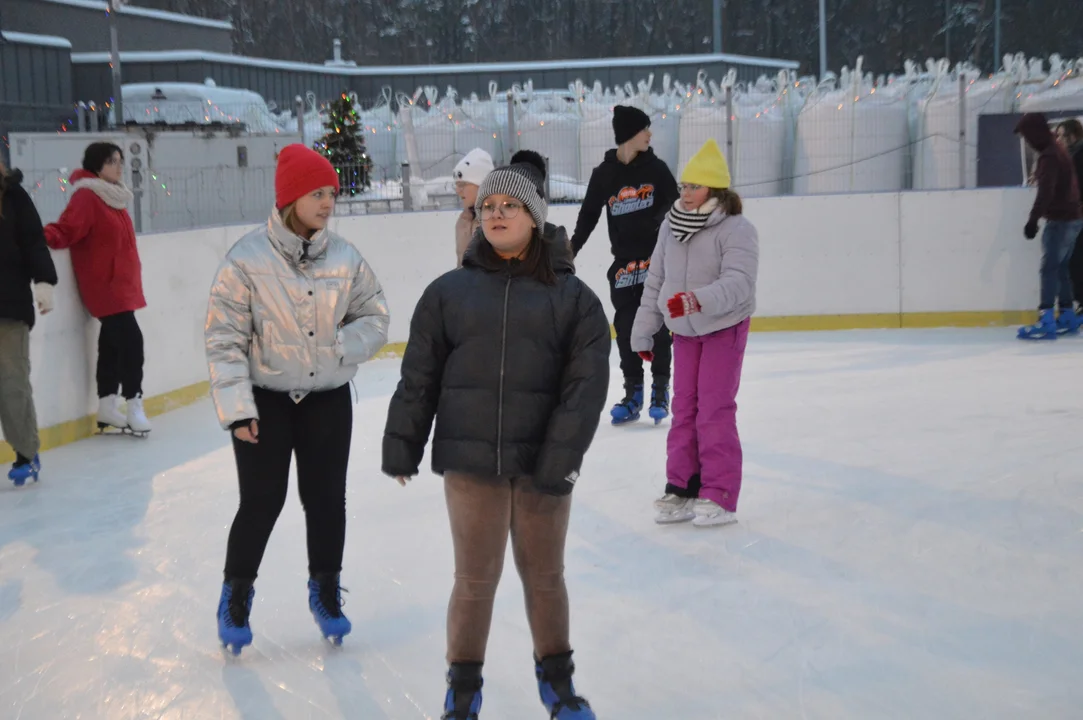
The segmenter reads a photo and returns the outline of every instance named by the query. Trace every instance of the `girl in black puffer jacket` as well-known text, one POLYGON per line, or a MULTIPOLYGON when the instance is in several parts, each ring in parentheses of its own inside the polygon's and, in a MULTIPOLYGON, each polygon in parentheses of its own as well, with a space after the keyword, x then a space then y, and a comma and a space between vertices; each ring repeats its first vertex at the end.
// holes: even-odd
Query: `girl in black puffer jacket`
POLYGON ((598 297, 574 273, 571 252, 563 233, 545 233, 544 163, 535 153, 519 153, 510 166, 492 171, 481 186, 475 208, 483 223, 464 256, 463 267, 440 277, 425 290, 413 316, 400 382, 391 402, 383 445, 383 471, 403 482, 417 474, 434 417, 436 425, 431 454, 433 471, 443 474, 454 545, 456 579, 449 610, 447 659, 450 664, 444 719, 475 718, 481 704, 481 671, 509 530, 517 567, 524 584, 541 699, 554 718, 595 718, 587 703, 573 692, 568 601, 563 575, 563 559, 573 487, 604 408, 609 378, 610 329, 598 297))

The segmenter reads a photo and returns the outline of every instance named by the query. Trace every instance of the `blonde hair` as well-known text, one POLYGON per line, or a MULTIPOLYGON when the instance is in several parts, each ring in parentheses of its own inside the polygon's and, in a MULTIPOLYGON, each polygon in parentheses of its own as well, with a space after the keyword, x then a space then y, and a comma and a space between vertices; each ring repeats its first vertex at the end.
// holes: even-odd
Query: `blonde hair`
POLYGON ((279 210, 279 214, 281 219, 286 228, 300 237, 307 238, 312 234, 312 230, 304 226, 299 219, 296 213, 296 201, 279 210))

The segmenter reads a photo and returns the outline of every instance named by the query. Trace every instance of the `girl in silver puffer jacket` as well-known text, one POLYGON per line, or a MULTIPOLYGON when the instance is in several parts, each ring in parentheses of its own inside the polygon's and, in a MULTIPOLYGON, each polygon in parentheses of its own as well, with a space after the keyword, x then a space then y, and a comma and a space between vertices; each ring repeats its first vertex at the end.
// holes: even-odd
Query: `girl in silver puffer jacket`
POLYGON ((276 207, 265 226, 245 235, 227 254, 212 287, 205 331, 212 394, 221 426, 231 431, 240 485, 240 506, 230 532, 218 618, 220 640, 236 654, 253 640, 248 618, 254 594, 253 584, 272 529, 285 501, 291 459, 296 453, 299 490, 306 515, 309 565, 309 606, 324 636, 338 643, 352 628, 342 612, 339 579, 344 548, 346 478, 352 429, 352 411, 349 384, 359 365, 373 357, 386 342, 389 314, 381 285, 356 248, 326 228, 338 188, 338 175, 327 159, 302 145, 291 145, 281 151, 276 174, 276 207))

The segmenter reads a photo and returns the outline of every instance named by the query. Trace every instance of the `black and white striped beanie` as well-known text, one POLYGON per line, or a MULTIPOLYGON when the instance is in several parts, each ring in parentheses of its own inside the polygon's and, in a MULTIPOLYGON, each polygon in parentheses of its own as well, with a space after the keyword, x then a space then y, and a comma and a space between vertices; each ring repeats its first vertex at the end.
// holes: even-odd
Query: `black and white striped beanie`
POLYGON ((521 201, 529 211, 537 228, 542 229, 547 221, 548 206, 545 190, 546 173, 544 160, 534 151, 520 151, 513 156, 511 164, 496 169, 490 172, 480 186, 474 210, 480 218, 483 203, 488 196, 500 194, 511 196, 521 201))

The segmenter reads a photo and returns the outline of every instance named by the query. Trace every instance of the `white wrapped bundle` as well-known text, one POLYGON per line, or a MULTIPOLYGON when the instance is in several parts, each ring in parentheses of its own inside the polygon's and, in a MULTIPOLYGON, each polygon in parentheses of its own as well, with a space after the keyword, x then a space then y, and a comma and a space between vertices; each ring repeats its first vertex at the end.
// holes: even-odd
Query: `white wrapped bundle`
POLYGON ((519 148, 533 150, 548 158, 550 180, 577 182, 579 175, 579 139, 580 121, 578 101, 569 91, 543 94, 536 93, 528 82, 523 101, 520 105, 516 123, 518 135, 517 144, 519 148))
POLYGON ((980 115, 1012 112, 1020 69, 1016 64, 989 78, 983 78, 976 68, 966 66, 958 67, 954 73, 948 72, 948 63, 943 61, 929 69, 935 73, 933 85, 928 94, 916 102, 916 116, 913 187, 920 190, 954 189, 960 187, 959 168, 960 100, 959 77, 963 78, 965 88, 961 101, 965 103, 965 177, 963 185, 968 188, 977 187, 977 162, 978 120, 980 115))
POLYGON ((705 141, 712 138, 731 155, 731 172, 735 189, 743 195, 752 197, 779 195, 784 187, 788 126, 785 98, 771 81, 758 83, 751 91, 734 85, 735 73, 731 73, 720 86, 710 81, 705 88, 701 82, 685 93, 687 103, 680 117, 679 166, 683 167, 705 141), (733 119, 727 124, 727 87, 732 93, 733 119), (727 131, 732 126, 732 148, 728 147, 727 131))
POLYGON ((901 191, 906 187, 909 152, 909 124, 906 92, 892 86, 874 85, 871 77, 860 75, 861 59, 854 73, 844 69, 837 88, 832 79, 822 83, 808 99, 798 117, 795 144, 794 194, 901 191))
POLYGON ((401 166, 406 157, 402 134, 397 118, 391 109, 391 88, 385 88, 383 95, 373 108, 365 110, 358 106, 359 118, 364 130, 366 150, 372 161, 372 182, 383 182, 393 179, 399 179, 401 175, 401 166))

